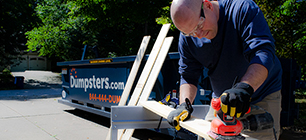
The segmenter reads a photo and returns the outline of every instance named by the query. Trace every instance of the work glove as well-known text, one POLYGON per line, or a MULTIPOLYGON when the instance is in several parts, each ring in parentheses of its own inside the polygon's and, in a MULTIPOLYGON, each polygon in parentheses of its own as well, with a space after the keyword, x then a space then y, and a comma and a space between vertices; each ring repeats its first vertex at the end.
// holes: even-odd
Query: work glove
POLYGON ((168 123, 173 126, 174 126, 176 130, 180 130, 181 127, 179 125, 179 121, 184 121, 190 119, 191 115, 191 114, 193 111, 193 109, 190 102, 188 98, 186 98, 184 103, 183 103, 175 110, 171 111, 167 118, 168 123))
POLYGON ((232 88, 224 91, 220 98, 221 102, 221 109, 223 113, 232 117, 236 116, 238 118, 243 116, 249 110, 251 97, 254 92, 254 90, 249 84, 240 82, 240 83, 235 84, 232 88))
POLYGON ((165 98, 158 102, 161 104, 170 106, 172 108, 176 108, 179 101, 178 102, 178 98, 172 97, 172 92, 169 92, 165 97, 165 98))

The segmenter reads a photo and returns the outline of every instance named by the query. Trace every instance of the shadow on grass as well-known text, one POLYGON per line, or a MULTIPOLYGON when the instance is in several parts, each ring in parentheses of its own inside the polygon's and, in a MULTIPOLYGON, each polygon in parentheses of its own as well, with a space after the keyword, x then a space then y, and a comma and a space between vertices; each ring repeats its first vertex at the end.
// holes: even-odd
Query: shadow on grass
POLYGON ((294 125, 289 127, 283 127, 283 131, 280 137, 280 140, 305 140, 306 138, 306 96, 302 97, 298 96, 295 102, 299 104, 299 118, 294 120, 294 125))
POLYGON ((283 128, 283 131, 281 135, 280 136, 280 140, 304 140, 306 139, 306 135, 305 131, 303 134, 301 131, 301 133, 297 131, 294 131, 294 129, 290 127, 288 128, 283 128))

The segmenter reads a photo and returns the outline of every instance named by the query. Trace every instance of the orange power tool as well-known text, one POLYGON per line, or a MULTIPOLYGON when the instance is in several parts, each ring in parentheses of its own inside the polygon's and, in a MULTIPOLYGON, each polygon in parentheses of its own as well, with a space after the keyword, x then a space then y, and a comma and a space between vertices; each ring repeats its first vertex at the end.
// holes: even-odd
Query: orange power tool
MULTIPOLYGON (((241 135, 241 131, 243 130, 248 131, 255 131, 268 129, 273 128, 274 124, 272 115, 270 113, 266 112, 262 114, 251 115, 249 116, 245 119, 239 120, 234 117, 229 116, 224 114, 221 110, 221 102, 219 98, 215 98, 211 100, 211 105, 214 110, 215 110, 215 114, 216 118, 211 122, 211 129, 208 133, 208 135, 216 140, 243 140, 246 138, 241 135)), ((252 106, 252 109, 261 109, 260 107, 256 106, 252 106)), ((250 113, 251 109, 251 107, 250 107, 247 113, 246 114, 250 113)))

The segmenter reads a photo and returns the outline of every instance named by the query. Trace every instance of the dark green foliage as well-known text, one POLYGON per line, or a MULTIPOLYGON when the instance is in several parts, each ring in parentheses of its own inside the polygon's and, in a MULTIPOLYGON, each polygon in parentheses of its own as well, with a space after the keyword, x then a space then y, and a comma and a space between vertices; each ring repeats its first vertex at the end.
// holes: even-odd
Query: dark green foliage
POLYGON ((3 67, 8 65, 12 63, 12 59, 17 57, 21 50, 25 50, 28 48, 25 46, 26 40, 26 38, 24 33, 30 30, 31 30, 37 25, 38 19, 34 14, 36 12, 34 11, 35 5, 35 1, 29 0, 1 0, 1 15, 0 28, 1 26, 0 33, 0 66, 2 66, 1 71, 3 67))
POLYGON ((1 73, 0 71, 0 90, 9 89, 13 89, 17 88, 15 84, 14 83, 15 78, 13 77, 8 69, 4 69, 1 73))
MULTIPOLYGON (((165 11, 161 8, 170 5, 170 1, 157 1, 129 0, 85 0, 67 1, 41 0, 35 10, 43 23, 38 27, 27 33, 28 39, 29 39, 27 44, 29 49, 39 51, 41 55, 60 58, 60 60, 77 60, 81 59, 84 44, 90 47, 97 46, 99 54, 99 57, 109 57, 129 55, 135 55, 137 52, 143 36, 148 35, 152 36, 150 47, 153 44, 161 27, 154 21, 165 11)), ((89 51, 86 55, 86 59, 95 58, 90 48, 89 51)))
POLYGON ((305 57, 306 51, 306 17, 305 19, 306 11, 306 0, 280 0, 276 1, 272 0, 253 0, 258 4, 262 10, 270 27, 272 34, 276 41, 276 52, 279 57, 286 58, 291 58, 297 60, 298 64, 301 65, 302 71, 302 78, 305 79, 306 67, 306 61, 305 57))

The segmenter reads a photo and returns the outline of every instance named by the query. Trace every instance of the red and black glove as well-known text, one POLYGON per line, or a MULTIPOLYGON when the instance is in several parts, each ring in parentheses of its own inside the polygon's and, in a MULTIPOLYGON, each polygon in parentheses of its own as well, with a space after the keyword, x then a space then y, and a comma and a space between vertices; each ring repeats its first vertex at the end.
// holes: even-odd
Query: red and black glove
POLYGON ((251 97, 254 92, 254 90, 249 84, 240 82, 240 83, 235 84, 232 88, 224 91, 220 98, 221 100, 221 109, 225 114, 226 115, 233 116, 231 117, 235 116, 238 118, 243 116, 249 110, 251 97))

